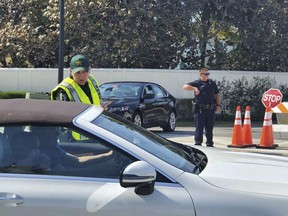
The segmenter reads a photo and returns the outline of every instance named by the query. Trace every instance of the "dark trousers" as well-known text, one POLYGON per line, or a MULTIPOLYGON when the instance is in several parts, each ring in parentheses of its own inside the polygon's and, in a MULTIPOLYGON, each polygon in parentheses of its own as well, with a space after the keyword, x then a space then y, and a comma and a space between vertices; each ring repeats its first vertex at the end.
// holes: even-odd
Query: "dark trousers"
POLYGON ((195 110, 194 117, 195 126, 196 128, 194 137, 195 141, 195 144, 199 144, 198 145, 202 144, 203 140, 203 132, 205 128, 206 144, 207 145, 212 145, 214 144, 213 139, 213 129, 215 121, 215 110, 213 109, 204 110, 198 109, 199 110, 195 110))

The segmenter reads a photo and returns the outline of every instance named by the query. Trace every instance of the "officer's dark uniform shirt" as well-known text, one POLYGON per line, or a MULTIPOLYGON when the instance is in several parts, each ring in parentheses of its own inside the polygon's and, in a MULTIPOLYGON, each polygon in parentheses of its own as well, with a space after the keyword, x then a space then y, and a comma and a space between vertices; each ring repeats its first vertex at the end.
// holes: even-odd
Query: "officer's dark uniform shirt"
POLYGON ((215 94, 219 94, 219 90, 216 84, 212 79, 208 79, 207 81, 202 81, 201 79, 190 82, 187 84, 196 87, 200 90, 200 94, 196 95, 195 96, 195 100, 196 104, 211 104, 215 103, 215 94))

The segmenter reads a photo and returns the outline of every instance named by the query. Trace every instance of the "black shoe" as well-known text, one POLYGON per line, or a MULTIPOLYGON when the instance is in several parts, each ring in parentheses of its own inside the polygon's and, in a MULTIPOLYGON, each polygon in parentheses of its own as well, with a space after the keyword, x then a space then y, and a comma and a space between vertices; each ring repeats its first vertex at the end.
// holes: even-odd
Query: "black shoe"
POLYGON ((199 146, 203 145, 200 143, 195 143, 194 145, 199 146))
POLYGON ((215 147, 212 145, 205 145, 208 147, 215 147))

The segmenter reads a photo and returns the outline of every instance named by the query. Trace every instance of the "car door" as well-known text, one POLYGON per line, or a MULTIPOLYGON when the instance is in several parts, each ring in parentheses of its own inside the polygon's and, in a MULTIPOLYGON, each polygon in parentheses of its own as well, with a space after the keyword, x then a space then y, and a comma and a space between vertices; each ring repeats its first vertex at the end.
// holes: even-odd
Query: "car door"
POLYGON ((157 122, 162 121, 160 122, 165 122, 169 115, 169 111, 170 111, 168 103, 170 102, 167 100, 167 96, 160 87, 154 84, 153 83, 152 87, 155 94, 155 111, 156 115, 155 117, 157 120, 157 122))
POLYGON ((177 184, 165 184, 157 183, 152 194, 144 196, 138 195, 134 192, 134 188, 123 189, 117 180, 110 180, 98 178, 92 179, 69 178, 38 176, 0 174, 1 187, 0 207, 1 215, 10 216, 36 216, 40 215, 45 216, 52 216, 79 215, 83 216, 90 215, 106 216, 125 215, 139 215, 137 216, 158 215, 172 216, 179 215, 193 215, 193 207, 190 196, 184 188, 177 184))
POLYGON ((143 123, 146 125, 151 125, 155 120, 156 117, 157 119, 157 113, 155 103, 155 95, 153 91, 152 87, 150 84, 146 84, 143 89, 141 101, 142 101, 140 106, 142 110, 143 119, 143 123))
MULTIPOLYGON (((12 155, 14 155, 14 162, 10 166, 6 164, 1 167, 0 178, 0 209, 1 215, 10 216, 48 216, 95 215, 99 216, 132 215, 144 216, 149 215, 163 215, 167 216, 184 215, 194 215, 193 203, 189 194, 181 185, 163 178, 156 180, 154 191, 148 195, 139 195, 135 193, 135 188, 125 188, 120 186, 119 179, 121 171, 129 164, 137 159, 103 140, 96 137, 89 137, 77 131, 81 136, 87 138, 80 140, 71 139, 69 132, 75 132, 63 127, 57 128, 57 134, 55 135, 56 128, 52 127, 48 129, 42 126, 39 127, 23 126, 23 128, 29 128, 32 130, 14 134, 13 137, 9 143, 12 155), (98 156, 101 154, 107 154, 105 159, 99 163, 91 159, 94 154, 98 156), (74 158, 88 157, 87 164, 75 164, 74 158), (34 138, 29 141, 37 141, 38 145, 30 144, 27 146, 27 140, 30 135, 34 138), (27 154, 19 154, 22 158, 16 158, 18 150, 27 152, 27 154), (28 148, 32 147, 37 149, 30 152, 28 148), (27 139, 23 140, 23 133, 27 139), (113 154, 108 154, 111 150, 113 150, 113 154), (18 139, 20 133, 22 139, 18 139), (32 169, 32 167, 38 167, 38 169, 32 169), (37 160, 31 159, 36 156, 37 160), (43 163, 43 158, 45 158, 45 163, 43 163), (50 164, 49 169, 47 164, 50 164), (53 159, 49 161, 48 158, 53 159)), ((0 156, 8 154, 8 151, 0 156)))

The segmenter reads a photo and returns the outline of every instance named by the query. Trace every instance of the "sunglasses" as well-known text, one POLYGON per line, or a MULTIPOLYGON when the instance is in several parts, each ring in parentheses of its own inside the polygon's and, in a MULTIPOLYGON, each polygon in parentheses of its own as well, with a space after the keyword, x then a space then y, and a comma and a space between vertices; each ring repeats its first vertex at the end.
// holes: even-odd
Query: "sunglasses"
POLYGON ((201 75, 208 76, 211 74, 209 73, 201 73, 201 75))

